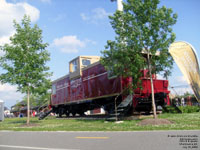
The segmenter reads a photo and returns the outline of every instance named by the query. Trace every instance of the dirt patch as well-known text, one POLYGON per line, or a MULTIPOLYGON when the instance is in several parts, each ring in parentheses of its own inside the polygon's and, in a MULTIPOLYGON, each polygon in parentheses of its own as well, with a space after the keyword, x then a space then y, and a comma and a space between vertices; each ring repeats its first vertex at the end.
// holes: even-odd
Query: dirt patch
POLYGON ((19 126, 21 127, 33 127, 40 126, 40 124, 32 123, 28 124, 23 124, 19 126))
POLYGON ((142 126, 149 125, 165 125, 174 123, 166 119, 145 119, 143 120, 139 123, 137 124, 142 126))

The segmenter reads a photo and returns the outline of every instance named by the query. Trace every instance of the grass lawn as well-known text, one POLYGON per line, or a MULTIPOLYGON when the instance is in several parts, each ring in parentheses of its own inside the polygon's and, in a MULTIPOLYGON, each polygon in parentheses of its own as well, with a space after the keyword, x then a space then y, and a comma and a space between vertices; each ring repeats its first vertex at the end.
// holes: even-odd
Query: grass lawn
POLYGON ((7 118, 2 122, 0 122, 0 131, 3 130, 24 131, 136 131, 157 130, 200 130, 200 112, 196 113, 192 113, 176 114, 163 114, 159 115, 159 118, 162 118, 167 119, 173 122, 173 124, 167 125, 157 125, 139 126, 138 123, 143 119, 131 120, 127 120, 122 123, 109 122, 102 120, 89 120, 67 119, 57 119, 54 117, 47 117, 46 119, 42 120, 38 120, 38 118, 31 118, 31 122, 30 123, 34 126, 25 126, 26 122, 26 118, 7 118))

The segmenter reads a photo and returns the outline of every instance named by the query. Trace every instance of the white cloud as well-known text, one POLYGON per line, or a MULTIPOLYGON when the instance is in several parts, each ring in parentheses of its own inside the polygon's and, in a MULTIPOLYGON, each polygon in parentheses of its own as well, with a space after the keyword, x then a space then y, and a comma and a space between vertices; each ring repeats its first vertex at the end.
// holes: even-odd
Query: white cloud
POLYGON ((9 38, 14 32, 13 24, 13 20, 15 20, 18 22, 20 22, 24 15, 26 14, 30 16, 32 22, 36 22, 39 19, 40 11, 36 8, 25 2, 13 3, 9 3, 5 1, 7 0, 0 0, 0 20, 1 24, 0 29, 0 43, 1 45, 9 42, 9 38))
POLYGON ((60 48, 61 51, 65 53, 77 53, 79 48, 81 48, 85 47, 85 43, 77 38, 77 36, 73 36, 75 35, 71 36, 64 36, 60 38, 56 38, 53 42, 53 46, 54 45, 60 48))
POLYGON ((193 94, 193 91, 189 85, 188 86, 178 87, 174 86, 176 87, 169 87, 170 93, 173 95, 183 95, 188 92, 192 94, 193 94))
POLYGON ((97 42, 89 39, 85 39, 84 42, 88 44, 96 45, 97 43, 97 42))
POLYGON ((93 10, 92 9, 93 15, 94 13, 93 18, 98 19, 104 19, 108 17, 111 13, 108 13, 104 10, 106 9, 101 8, 97 8, 93 10))
POLYGON ((178 76, 177 79, 178 82, 185 84, 187 84, 187 81, 185 77, 183 76, 178 76))
POLYGON ((89 22, 87 23, 92 23, 96 24, 100 23, 100 21, 107 19, 108 19, 108 16, 112 14, 107 12, 106 12, 104 8, 96 8, 92 10, 90 14, 81 13, 80 15, 82 19, 83 20, 89 22))
POLYGON ((62 21, 62 20, 66 18, 66 14, 58 14, 57 16, 51 19, 48 19, 54 22, 62 21))
MULTIPOLYGON (((0 45, 2 45, 6 43, 9 43, 10 42, 9 38, 11 37, 7 36, 3 36, 1 37, 0 35, 0 45)), ((1 49, 0 52, 0 56, 3 56, 5 54, 1 49)))
POLYGON ((165 80, 165 78, 160 74, 155 75, 157 76, 157 79, 161 79, 165 80))
POLYGON ((46 3, 51 3, 51 0, 40 0, 41 2, 46 3))
POLYGON ((171 76, 169 77, 170 85, 170 86, 174 87, 172 86, 181 86, 188 85, 188 84, 184 76, 183 75, 181 76, 171 76))
POLYGON ((81 13, 80 15, 82 19, 82 20, 86 21, 90 19, 90 17, 88 16, 85 15, 87 14, 81 13))
POLYGON ((83 40, 77 39, 79 38, 75 35, 70 35, 68 36, 62 36, 64 37, 54 39, 54 40, 52 45, 57 47, 59 48, 61 52, 68 53, 76 53, 82 48, 86 47, 87 44, 96 44, 96 42, 88 39, 83 40))
POLYGON ((17 90, 18 89, 14 86, 12 86, 8 84, 1 84, 0 82, 0 92, 7 92, 11 91, 12 92, 17 90))
POLYGON ((176 76, 170 77, 170 83, 169 81, 170 85, 170 90, 172 94, 177 95, 175 94, 182 95, 187 92, 192 93, 193 93, 193 91, 189 84, 187 82, 184 76, 183 75, 181 76, 176 76))
MULTIPOLYGON (((36 8, 25 2, 11 3, 9 3, 5 0, 0 0, 0 23, 1 21, 0 30, 0 45, 2 45, 6 43, 9 43, 9 37, 14 34, 13 21, 13 20, 17 20, 15 21, 20 22, 24 15, 26 14, 30 16, 32 22, 36 22, 39 19, 40 11, 36 8)), ((16 86, 12 86, 8 84, 3 84, 3 86, 0 82, 0 99, 4 100, 6 105, 10 107, 10 106, 15 104, 16 102, 16 100, 21 100, 23 96, 21 93, 15 91, 17 90, 16 86)), ((4 55, 3 54, 2 50, 1 52, 0 50, 0 56, 4 55)))
MULTIPOLYGON (((10 42, 9 38, 11 37, 8 36, 0 36, 0 45, 2 45, 6 43, 9 43, 10 42)), ((10 35, 12 35, 11 33, 10 35)), ((1 54, 1 50, 0 52, 1 54)))
POLYGON ((17 90, 16 86, 12 86, 8 84, 1 84, 0 82, 0 99, 4 101, 5 102, 5 106, 10 107, 15 104, 18 99, 18 101, 22 100, 22 99, 24 95, 19 92, 16 92, 17 90))

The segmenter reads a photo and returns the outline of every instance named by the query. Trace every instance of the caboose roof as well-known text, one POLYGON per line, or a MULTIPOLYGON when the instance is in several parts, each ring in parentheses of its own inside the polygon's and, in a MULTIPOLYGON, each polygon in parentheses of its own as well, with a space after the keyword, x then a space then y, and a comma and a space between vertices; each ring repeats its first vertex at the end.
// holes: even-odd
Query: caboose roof
POLYGON ((78 56, 71 60, 70 62, 71 62, 79 58, 100 58, 100 56, 92 56, 80 55, 82 56, 78 56))
POLYGON ((69 74, 65 75, 55 80, 54 80, 51 82, 52 84, 64 79, 65 78, 69 77, 69 74))
MULTIPOLYGON (((93 59, 100 59, 100 56, 92 56, 80 55, 82 56, 78 56, 73 59, 70 61, 68 62, 70 63, 75 60, 80 58, 93 59)), ((64 79, 70 76, 68 75, 70 74, 67 74, 63 76, 53 81, 52 80, 52 84, 64 79)), ((94 65, 95 64, 97 63, 93 63, 89 65, 87 65, 89 66, 85 68, 88 68, 94 65)), ((81 69, 83 69, 82 67, 81 69)))

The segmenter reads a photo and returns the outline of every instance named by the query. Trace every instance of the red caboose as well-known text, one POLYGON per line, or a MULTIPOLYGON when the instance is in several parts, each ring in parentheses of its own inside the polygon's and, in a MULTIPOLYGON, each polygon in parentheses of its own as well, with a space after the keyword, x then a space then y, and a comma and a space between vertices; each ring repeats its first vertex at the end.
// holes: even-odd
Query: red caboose
MULTIPOLYGON (((80 56, 70 61, 69 66, 69 74, 62 77, 52 82, 52 92, 51 103, 52 111, 62 116, 64 114, 69 115, 70 113, 74 115, 77 114, 83 115, 85 111, 94 109, 99 108, 103 108, 106 112, 110 113, 114 112, 115 106, 115 102, 116 100, 117 110, 119 115, 123 115, 133 110, 138 111, 151 111, 152 107, 151 102, 151 91, 150 80, 147 74, 147 70, 142 71, 143 75, 141 78, 141 82, 142 88, 138 88, 134 90, 134 94, 128 95, 124 95, 123 91, 129 82, 132 82, 131 78, 127 78, 117 77, 106 71, 104 67, 100 63, 100 57, 96 56, 80 56)), ((158 80, 154 74, 153 78, 155 97, 155 101, 157 106, 162 106, 169 103, 168 80, 158 80)))

